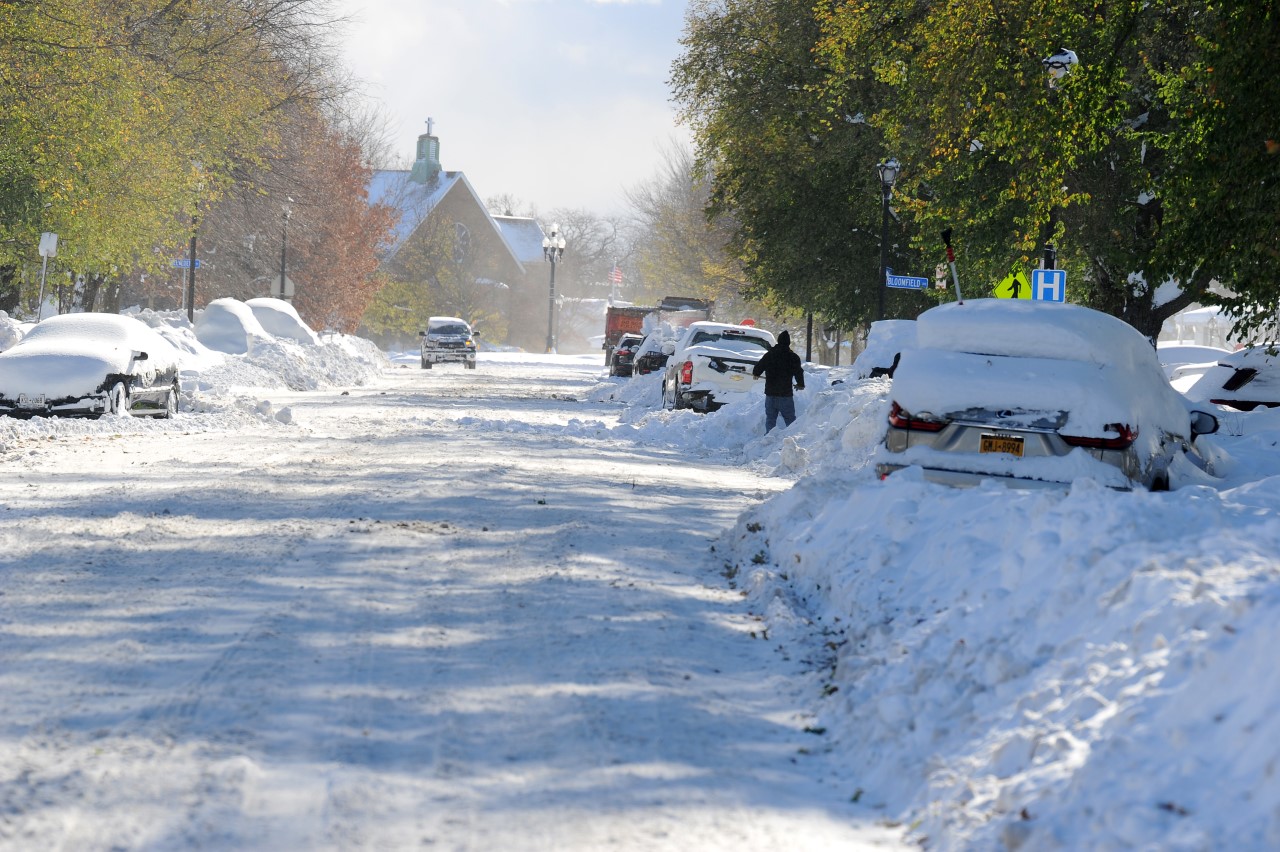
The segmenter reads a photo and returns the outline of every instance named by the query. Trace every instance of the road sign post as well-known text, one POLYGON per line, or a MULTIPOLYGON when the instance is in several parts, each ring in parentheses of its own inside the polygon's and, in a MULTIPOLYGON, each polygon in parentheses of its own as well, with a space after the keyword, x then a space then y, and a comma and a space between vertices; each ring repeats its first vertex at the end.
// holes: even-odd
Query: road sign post
POLYGON ((47 268, 47 261, 50 256, 56 256, 58 237, 57 233, 43 232, 39 245, 39 253, 42 259, 41 281, 38 308, 37 323, 41 321, 42 317, 45 294, 45 287, 47 268))

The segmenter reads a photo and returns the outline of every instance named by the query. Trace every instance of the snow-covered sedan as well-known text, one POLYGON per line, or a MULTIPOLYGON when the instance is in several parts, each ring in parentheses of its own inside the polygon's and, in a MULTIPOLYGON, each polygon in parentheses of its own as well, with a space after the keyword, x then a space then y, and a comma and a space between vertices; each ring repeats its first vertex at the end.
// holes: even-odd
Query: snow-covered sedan
POLYGON ((180 392, 178 380, 179 360, 177 351, 164 338, 140 320, 115 314, 85 313, 54 316, 39 323, 19 342, 0 354, 0 414, 19 417, 50 415, 87 417, 115 414, 169 418, 177 412, 180 392))
POLYGON ((666 346, 670 351, 663 382, 663 406, 670 409, 692 408, 704 412, 714 411, 733 399, 753 392, 762 393, 762 385, 753 381, 752 368, 775 343, 773 334, 754 326, 736 325, 706 321, 693 322, 674 343, 666 346))
POLYGON ((921 314, 917 321, 917 348, 904 351, 893 377, 888 428, 876 469, 883 477, 905 468, 918 468, 927 481, 966 487, 988 480, 1025 488, 1060 485, 1088 477, 1114 488, 1168 489, 1184 461, 1205 472, 1209 466, 1194 446, 1197 436, 1217 431, 1218 421, 1211 413, 1195 410, 1167 381, 1153 347, 1138 331, 1115 317, 1080 306, 1048 302, 996 299, 944 304, 921 314))

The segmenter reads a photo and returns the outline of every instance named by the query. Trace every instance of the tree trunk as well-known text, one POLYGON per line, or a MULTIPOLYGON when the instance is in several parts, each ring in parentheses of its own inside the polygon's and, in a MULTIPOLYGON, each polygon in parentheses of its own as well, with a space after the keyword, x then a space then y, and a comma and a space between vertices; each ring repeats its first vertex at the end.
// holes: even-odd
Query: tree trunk
POLYGON ((0 266, 0 311, 4 311, 11 316, 16 312, 20 305, 21 287, 17 266, 0 266))

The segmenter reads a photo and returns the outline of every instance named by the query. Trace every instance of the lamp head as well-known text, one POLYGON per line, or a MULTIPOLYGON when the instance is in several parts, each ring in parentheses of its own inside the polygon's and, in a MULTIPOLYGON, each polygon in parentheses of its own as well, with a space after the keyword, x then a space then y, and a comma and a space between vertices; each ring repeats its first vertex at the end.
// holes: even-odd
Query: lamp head
POLYGON ((901 170, 901 166, 899 162, 896 158, 890 158, 889 160, 879 163, 877 168, 882 185, 886 188, 892 188, 900 174, 901 170))
POLYGON ((1058 84, 1071 70, 1074 65, 1078 64, 1078 57, 1074 51, 1061 47, 1056 53, 1042 60, 1042 64, 1048 72, 1050 78, 1049 85, 1051 89, 1056 88, 1058 84))

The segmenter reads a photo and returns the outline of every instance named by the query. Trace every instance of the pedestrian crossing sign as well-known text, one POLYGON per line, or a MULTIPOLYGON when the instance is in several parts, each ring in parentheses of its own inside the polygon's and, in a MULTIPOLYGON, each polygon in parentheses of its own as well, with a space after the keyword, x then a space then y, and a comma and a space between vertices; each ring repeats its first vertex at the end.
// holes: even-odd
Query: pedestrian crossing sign
POLYGON ((1032 288, 1023 270, 1019 269, 1012 272, 996 285, 994 289, 994 295, 998 298, 1032 299, 1032 288))

